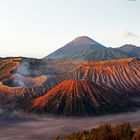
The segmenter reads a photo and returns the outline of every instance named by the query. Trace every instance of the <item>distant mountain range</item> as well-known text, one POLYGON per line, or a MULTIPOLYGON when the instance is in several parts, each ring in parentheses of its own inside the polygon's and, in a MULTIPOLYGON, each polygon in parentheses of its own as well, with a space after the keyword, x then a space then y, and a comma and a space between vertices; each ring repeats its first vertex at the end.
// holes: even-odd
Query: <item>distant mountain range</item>
POLYGON ((50 59, 61 60, 65 59, 66 60, 105 60, 118 59, 134 57, 140 57, 140 47, 135 46, 130 44, 127 44, 118 48, 112 48, 106 47, 103 45, 86 36, 80 36, 82 37, 78 37, 67 44, 61 48, 57 50, 44 58, 46 59, 50 59))

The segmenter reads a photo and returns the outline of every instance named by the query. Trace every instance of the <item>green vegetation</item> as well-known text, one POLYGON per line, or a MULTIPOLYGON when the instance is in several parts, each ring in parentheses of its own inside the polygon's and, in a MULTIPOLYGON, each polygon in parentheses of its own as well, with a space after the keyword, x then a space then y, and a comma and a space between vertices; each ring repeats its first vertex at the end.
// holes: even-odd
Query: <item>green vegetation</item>
POLYGON ((98 128, 94 128, 88 131, 83 131, 76 133, 72 133, 71 135, 62 137, 58 137, 53 140, 140 140, 140 127, 135 133, 132 129, 130 124, 129 123, 125 123, 122 125, 117 125, 113 127, 110 127, 112 126, 107 124, 99 126, 98 128))

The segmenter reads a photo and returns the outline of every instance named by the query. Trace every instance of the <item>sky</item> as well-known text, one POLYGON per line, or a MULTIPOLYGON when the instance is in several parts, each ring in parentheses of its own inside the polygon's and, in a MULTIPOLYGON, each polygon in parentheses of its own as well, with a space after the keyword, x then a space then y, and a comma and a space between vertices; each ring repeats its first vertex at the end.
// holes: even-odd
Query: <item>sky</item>
POLYGON ((108 47, 118 47, 125 44, 132 44, 140 46, 140 0, 0 0, 0 57, 15 56, 21 56, 41 58, 49 54, 54 51, 63 46, 75 38, 79 36, 87 36, 108 47))

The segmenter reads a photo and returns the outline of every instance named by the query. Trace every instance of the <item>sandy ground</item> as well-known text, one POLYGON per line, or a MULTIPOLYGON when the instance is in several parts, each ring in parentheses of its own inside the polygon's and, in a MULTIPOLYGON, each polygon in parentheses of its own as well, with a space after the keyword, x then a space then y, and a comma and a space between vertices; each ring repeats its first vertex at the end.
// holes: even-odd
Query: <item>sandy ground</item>
POLYGON ((0 110, 0 140, 45 140, 49 140, 53 139, 54 136, 66 134, 84 129, 90 129, 104 123, 108 123, 113 125, 117 123, 130 122, 135 130, 140 124, 140 111, 127 113, 116 115, 111 115, 98 117, 76 118, 60 118, 44 116, 35 115, 31 114, 27 114, 19 112, 13 111, 15 112, 12 112, 0 110))

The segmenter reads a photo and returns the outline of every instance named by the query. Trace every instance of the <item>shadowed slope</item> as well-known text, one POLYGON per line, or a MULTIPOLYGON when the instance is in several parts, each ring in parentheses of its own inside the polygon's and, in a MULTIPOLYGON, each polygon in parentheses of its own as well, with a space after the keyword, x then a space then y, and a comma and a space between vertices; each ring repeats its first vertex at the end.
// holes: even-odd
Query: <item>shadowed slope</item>
POLYGON ((130 57, 139 57, 140 59, 140 47, 134 46, 136 45, 134 45, 128 44, 124 45, 118 48, 115 49, 120 50, 125 54, 130 57))
MULTIPOLYGON (((95 115, 99 115, 114 112, 119 112, 128 110, 129 105, 129 101, 120 98, 115 94, 111 93, 105 89, 91 82, 89 82, 85 80, 66 80, 55 87, 45 95, 40 97, 36 99, 32 102, 32 108, 29 110, 35 112, 43 113, 45 112, 49 114, 64 115, 76 116, 95 115)), ((132 104, 131 107, 133 106, 132 104)))
POLYGON ((128 58, 129 56, 124 53, 123 53, 119 50, 112 48, 108 48, 98 51, 95 52, 91 55, 90 55, 88 59, 91 60, 108 60, 117 59, 128 58))

